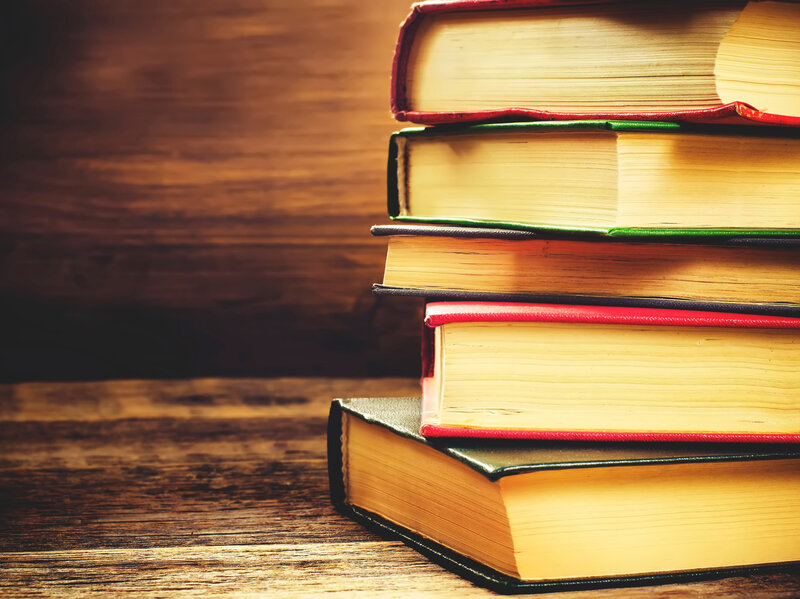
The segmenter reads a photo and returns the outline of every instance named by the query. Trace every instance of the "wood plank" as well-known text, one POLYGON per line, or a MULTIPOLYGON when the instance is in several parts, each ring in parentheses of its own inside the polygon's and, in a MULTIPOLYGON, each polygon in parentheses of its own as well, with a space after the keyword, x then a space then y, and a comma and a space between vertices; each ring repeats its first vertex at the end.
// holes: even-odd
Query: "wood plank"
MULTIPOLYGON (((366 540, 361 542, 331 542, 325 545, 309 544, 163 548, 128 550, 84 550, 11 554, 8 563, 10 577, 0 582, 4 596, 22 596, 31 591, 70 597, 92 592, 137 594, 152 593, 168 597, 188 594, 246 596, 279 593, 297 596, 339 595, 362 597, 404 597, 413 596, 450 597, 489 597, 496 596, 428 563, 408 548, 388 542, 366 540)), ((623 597, 644 597, 656 599, 684 599, 710 597, 765 599, 793 599, 797 597, 797 578, 789 574, 776 574, 768 577, 736 578, 692 584, 540 594, 536 597, 556 599, 575 599, 623 597)))
MULTIPOLYGON (((45 595, 75 596, 89 592, 139 595, 157 593, 162 596, 279 593, 294 596, 315 596, 325 591, 360 596, 406 596, 422 593, 436 597, 492 595, 433 565, 403 545, 380 538, 335 513, 329 503, 325 459, 325 419, 330 399, 336 396, 404 396, 418 393, 417 379, 282 378, 278 379, 209 379, 158 381, 131 380, 88 383, 30 383, 0 386, 0 595, 14 597, 45 595)), ((790 598, 800 592, 800 572, 733 578, 689 584, 557 594, 553 597, 725 597, 790 598)))

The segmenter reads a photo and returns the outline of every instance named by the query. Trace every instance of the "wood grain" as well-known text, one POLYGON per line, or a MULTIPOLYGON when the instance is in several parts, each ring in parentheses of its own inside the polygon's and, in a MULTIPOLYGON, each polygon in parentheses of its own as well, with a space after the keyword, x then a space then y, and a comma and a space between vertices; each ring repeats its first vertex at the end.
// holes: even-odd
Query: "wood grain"
POLYGON ((0 6, 0 175, 0 317, 0 378, 8 380, 228 374, 317 374, 416 373, 419 303, 390 307, 372 297, 369 286, 380 279, 386 242, 369 238, 369 225, 385 221, 385 165, 388 134, 398 127, 389 114, 389 74, 398 25, 408 9, 408 0, 368 3, 340 0, 265 2, 261 0, 79 0, 69 3, 11 0, 0 6))
MULTIPOLYGON (((365 379, 285 378, 277 379, 210 379, 171 381, 133 380, 91 383, 34 383, 0 385, 0 596, 81 596, 91 592, 158 596, 284 594, 292 596, 314 596, 326 592, 368 597, 414 595, 479 597, 492 595, 435 566, 400 543, 385 541, 335 513, 329 505, 325 461, 325 419, 332 396, 398 396, 418 393, 415 379, 365 379)), ((559 594, 553 597, 762 598, 796 598, 800 592, 800 572, 686 584, 559 594)))

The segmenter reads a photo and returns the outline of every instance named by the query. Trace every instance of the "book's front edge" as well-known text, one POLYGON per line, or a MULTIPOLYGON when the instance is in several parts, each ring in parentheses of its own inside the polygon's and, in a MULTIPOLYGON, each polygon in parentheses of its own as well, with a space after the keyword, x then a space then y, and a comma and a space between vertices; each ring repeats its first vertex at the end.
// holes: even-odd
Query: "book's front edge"
POLYGON ((454 290, 448 289, 430 289, 373 284, 372 290, 375 295, 384 296, 418 297, 429 300, 454 301, 480 301, 580 305, 614 306, 718 312, 742 314, 753 314, 795 317, 800 317, 800 305, 792 304, 750 304, 700 301, 666 298, 619 297, 538 294, 530 293, 512 293, 454 290))
POLYGON ((760 565, 709 570, 617 577, 547 581, 521 581, 490 568, 436 542, 357 506, 342 504, 336 510, 388 540, 399 540, 433 562, 473 583, 501 594, 527 594, 574 590, 584 590, 614 587, 628 587, 709 580, 734 576, 742 576, 773 571, 784 571, 796 567, 798 563, 760 565))

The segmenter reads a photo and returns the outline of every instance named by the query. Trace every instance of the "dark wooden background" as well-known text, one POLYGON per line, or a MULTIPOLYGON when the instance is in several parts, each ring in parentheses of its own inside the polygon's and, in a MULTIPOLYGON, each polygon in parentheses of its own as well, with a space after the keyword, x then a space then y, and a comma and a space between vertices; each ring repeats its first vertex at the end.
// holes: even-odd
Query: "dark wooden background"
POLYGON ((385 220, 385 155, 389 132, 399 127, 389 114, 390 66, 398 25, 407 12, 410 0, 359 2, 352 0, 73 0, 5 0, 0 11, 0 380, 284 374, 350 376, 417 373, 418 301, 376 300, 369 287, 381 277, 385 242, 369 238, 368 226, 385 220))

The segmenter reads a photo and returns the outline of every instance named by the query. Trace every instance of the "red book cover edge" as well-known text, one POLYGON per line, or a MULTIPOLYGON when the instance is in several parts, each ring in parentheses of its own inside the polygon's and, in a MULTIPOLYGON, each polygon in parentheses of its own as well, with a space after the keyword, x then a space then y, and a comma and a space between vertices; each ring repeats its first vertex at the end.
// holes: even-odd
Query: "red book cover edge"
POLYGON ((800 318, 747 314, 684 310, 607 306, 544 304, 532 304, 508 302, 432 302, 426 305, 425 322, 428 328, 454 322, 495 321, 514 322, 560 322, 676 326, 770 328, 800 328, 800 318))
POLYGON ((396 119, 424 125, 432 125, 452 123, 471 123, 493 121, 616 119, 620 120, 679 121, 699 123, 716 123, 741 124, 747 121, 778 125, 800 125, 800 117, 787 116, 764 112, 742 102, 734 102, 709 108, 659 112, 554 112, 529 108, 513 107, 497 110, 485 110, 462 112, 435 112, 407 110, 406 79, 409 55, 416 32, 425 15, 482 10, 506 10, 523 8, 608 3, 608 0, 471 0, 449 1, 433 0, 412 5, 411 12, 401 24, 392 66, 391 109, 396 119))
POLYGON ((628 432, 576 431, 542 431, 458 428, 429 424, 421 424, 420 435, 432 438, 467 438, 519 440, 584 441, 615 442, 674 442, 715 442, 776 443, 793 443, 800 442, 800 434, 734 434, 712 433, 662 433, 628 432))

